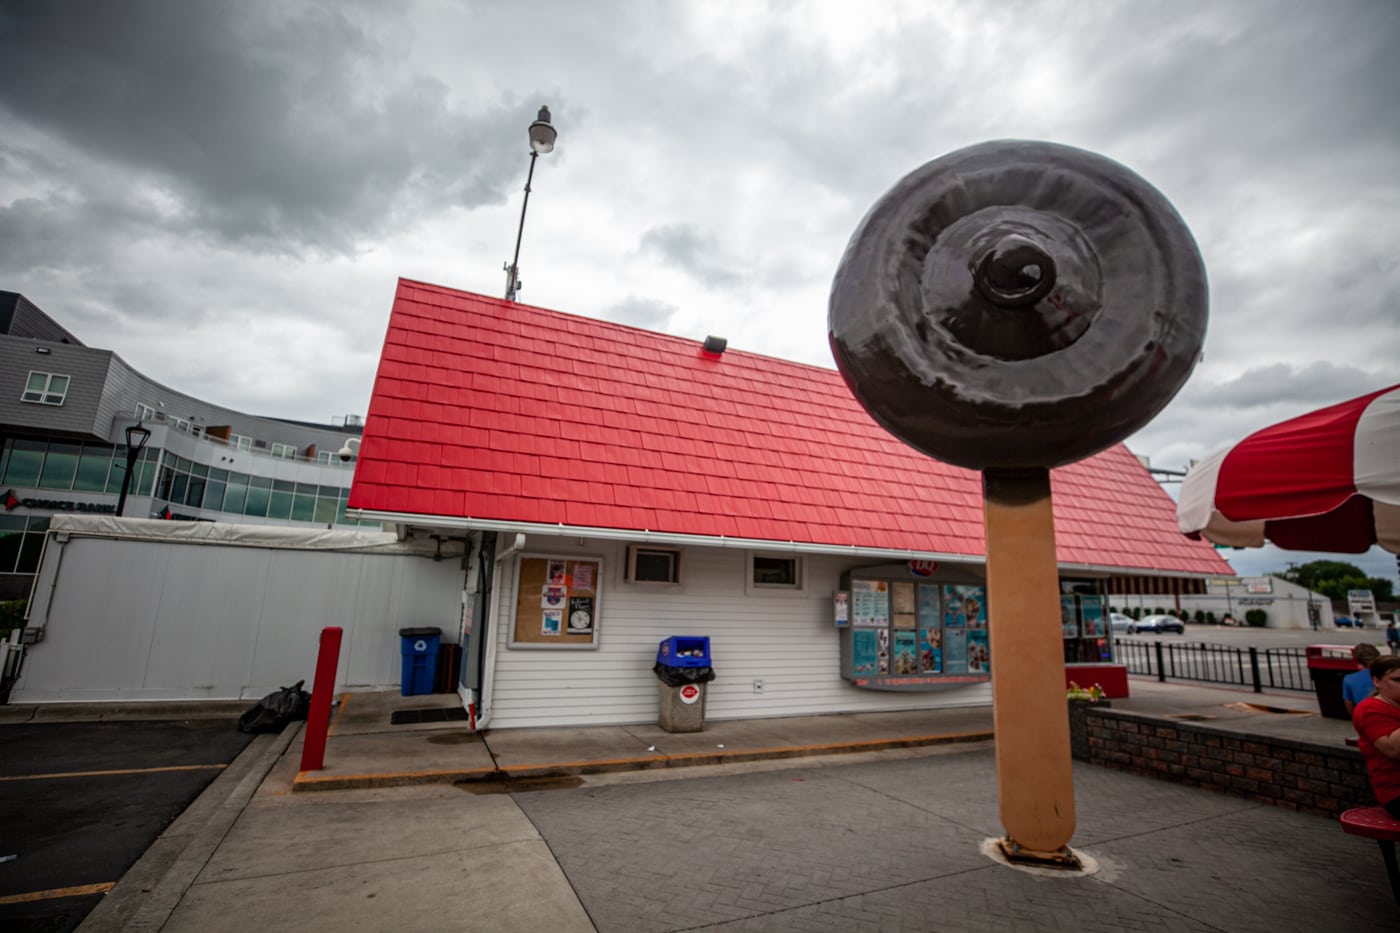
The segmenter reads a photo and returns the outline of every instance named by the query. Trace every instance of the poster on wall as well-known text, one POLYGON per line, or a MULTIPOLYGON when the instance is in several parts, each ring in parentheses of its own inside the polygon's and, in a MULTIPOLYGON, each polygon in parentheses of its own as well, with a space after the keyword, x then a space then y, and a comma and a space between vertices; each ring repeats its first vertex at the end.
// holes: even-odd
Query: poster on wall
POLYGON ((921 584, 917 586, 916 605, 916 611, 918 624, 921 629, 936 629, 941 626, 940 611, 940 586, 931 584, 921 584))
POLYGON ((976 585, 945 585, 943 589, 944 617, 946 627, 986 628, 985 596, 983 587, 976 585))
POLYGON ((963 628, 952 628, 944 631, 944 672, 950 674, 959 674, 968 672, 967 657, 967 630, 963 628))
POLYGON ((868 626, 875 627, 888 625, 889 617, 888 582, 880 580, 853 580, 851 585, 852 615, 852 624, 856 626, 868 626))
POLYGON ((878 650, 877 655, 877 674, 889 674, 890 662, 890 631, 886 628, 877 629, 878 650))
POLYGON ((1062 638, 1067 639, 1078 638, 1079 632, 1075 599, 1074 595, 1062 595, 1060 599, 1060 606, 1062 629, 1062 638))
POLYGON ((1104 598, 1096 595, 1083 595, 1079 597, 1082 621, 1083 636, 1087 638, 1101 638, 1107 635, 1104 613, 1104 598))
POLYGON ((510 647, 593 648, 598 634, 600 594, 597 589, 600 578, 601 561, 595 557, 587 559, 523 555, 518 559, 514 610, 510 633, 510 647))
POLYGON ((977 673, 990 673, 990 662, 988 646, 988 633, 985 629, 970 629, 966 632, 967 644, 966 648, 967 658, 967 671, 977 673))
POLYGON ((878 652, 877 633, 872 629, 852 631, 853 663, 853 672, 858 675, 871 675, 877 673, 877 662, 878 652))
POLYGON ((593 625, 594 599, 590 596, 574 596, 569 598, 568 631, 572 634, 584 634, 591 633, 593 625))
POLYGON ((934 627, 920 629, 919 663, 920 673, 942 673, 943 669, 942 634, 941 628, 934 627))
POLYGON ((833 611, 833 620, 836 628, 847 628, 850 624, 850 593, 838 591, 834 594, 833 611))
POLYGON ((913 675, 918 673, 919 666, 916 648, 917 644, 916 631, 894 631, 893 671, 894 675, 913 675))

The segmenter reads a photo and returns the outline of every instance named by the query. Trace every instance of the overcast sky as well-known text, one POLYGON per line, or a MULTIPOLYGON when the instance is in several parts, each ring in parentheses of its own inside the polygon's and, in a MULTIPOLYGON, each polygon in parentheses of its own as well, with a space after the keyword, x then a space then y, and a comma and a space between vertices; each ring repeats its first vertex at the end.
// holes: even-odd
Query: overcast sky
MULTIPOLYGON (((1211 315, 1203 361, 1175 401, 1127 445, 1173 470, 1266 424, 1400 381, 1400 4, 1394 0, 957 2, 579 2, 198 0, 0 2, 0 289, 22 292, 90 345, 113 349, 145 375, 212 402, 258 414, 322 421, 365 411, 398 276, 494 295, 503 293, 529 163, 526 130, 541 103, 551 107, 559 145, 537 164, 521 254, 522 301, 694 338, 721 334, 735 348, 831 367, 825 328, 828 290, 843 248, 867 208, 903 175, 940 154, 992 138, 1044 139, 1094 150, 1137 170, 1174 203, 1196 236, 1211 279, 1211 315)), ((1226 552, 1243 574, 1276 568, 1298 556, 1226 552)), ((1394 560, 1373 554, 1367 569, 1395 577, 1394 560)))

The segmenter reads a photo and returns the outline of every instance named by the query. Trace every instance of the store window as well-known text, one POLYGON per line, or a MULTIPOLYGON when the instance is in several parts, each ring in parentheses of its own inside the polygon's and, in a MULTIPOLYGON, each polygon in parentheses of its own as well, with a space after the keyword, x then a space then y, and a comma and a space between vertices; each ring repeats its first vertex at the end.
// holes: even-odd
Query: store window
POLYGON ((675 549, 630 545, 627 551, 627 562, 625 570, 625 578, 628 582, 647 584, 677 584, 681 582, 681 550, 675 549))
POLYGON ((749 553, 748 558, 748 574, 745 587, 749 592, 768 590, 782 590, 801 591, 804 587, 804 559, 799 555, 783 556, 749 553))
POLYGON ((36 574, 43 543, 43 537, 49 525, 49 518, 45 516, 25 516, 10 514, 0 514, 0 574, 36 574))
POLYGON ((4 480, 7 485, 27 487, 37 487, 44 460, 47 444, 41 440, 16 439, 7 444, 9 455, 4 480))
POLYGON ((42 489, 66 491, 72 489, 81 450, 81 445, 72 443, 50 442, 48 448, 38 485, 42 489))
POLYGON ((70 376, 34 371, 30 371, 21 398, 23 402, 52 405, 63 405, 70 380, 70 376))
POLYGON ((266 517, 269 505, 272 487, 272 480, 266 477, 250 476, 247 494, 243 515, 257 517, 266 517))

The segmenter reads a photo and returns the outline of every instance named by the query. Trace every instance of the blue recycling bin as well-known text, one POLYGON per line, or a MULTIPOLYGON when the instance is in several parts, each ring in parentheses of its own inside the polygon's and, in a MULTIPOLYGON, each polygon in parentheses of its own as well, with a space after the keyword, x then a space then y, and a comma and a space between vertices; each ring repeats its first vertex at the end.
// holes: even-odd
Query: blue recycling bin
POLYGON ((433 692, 437 656, 442 631, 437 627, 409 627, 400 629, 402 665, 401 696, 425 695, 433 692))

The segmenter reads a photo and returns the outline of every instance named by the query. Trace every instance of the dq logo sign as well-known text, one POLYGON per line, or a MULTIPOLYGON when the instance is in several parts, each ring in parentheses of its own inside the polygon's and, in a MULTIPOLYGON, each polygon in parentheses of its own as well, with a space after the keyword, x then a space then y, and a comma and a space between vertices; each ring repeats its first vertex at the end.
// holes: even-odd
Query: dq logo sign
POLYGON ((911 560, 907 562, 910 573, 914 576, 924 578, 931 577, 937 567, 937 561, 922 559, 920 560, 911 560))
POLYGON ((688 705, 693 704, 700 698, 700 688, 693 684, 686 684, 680 688, 679 695, 682 702, 688 705))

